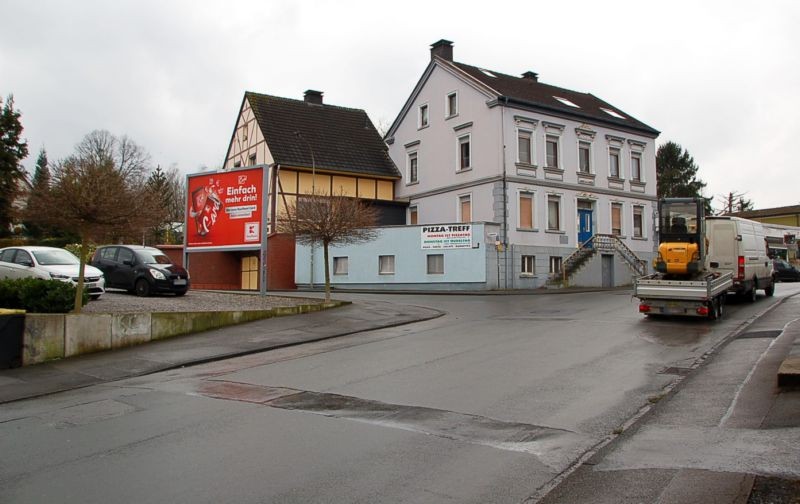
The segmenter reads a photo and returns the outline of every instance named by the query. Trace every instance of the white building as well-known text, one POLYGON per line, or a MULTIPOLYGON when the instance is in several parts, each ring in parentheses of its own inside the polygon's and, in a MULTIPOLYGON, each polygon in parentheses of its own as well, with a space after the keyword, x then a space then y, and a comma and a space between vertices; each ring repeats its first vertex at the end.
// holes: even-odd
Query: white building
POLYGON ((431 46, 431 61, 386 135, 390 155, 403 177, 395 186, 395 198, 409 201, 407 224, 486 221, 498 223, 500 288, 532 288, 542 286, 551 273, 566 272, 570 284, 606 286, 630 283, 631 273, 653 257, 654 245, 654 218, 656 194, 655 140, 660 132, 591 94, 572 91, 539 82, 536 72, 526 72, 519 78, 453 61, 453 43, 442 39, 431 46))

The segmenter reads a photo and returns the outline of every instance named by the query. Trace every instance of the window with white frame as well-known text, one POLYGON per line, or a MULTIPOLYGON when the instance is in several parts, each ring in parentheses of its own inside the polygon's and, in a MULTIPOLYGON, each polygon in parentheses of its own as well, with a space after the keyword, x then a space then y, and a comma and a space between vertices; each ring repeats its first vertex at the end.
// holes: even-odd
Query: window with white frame
POLYGON ((524 191, 520 191, 518 208, 519 218, 518 227, 521 229, 534 229, 534 195, 532 192, 524 191))
POLYGON ((644 207, 640 206, 633 206, 633 237, 638 238, 644 238, 644 207))
POLYGON ((535 256, 531 255, 521 255, 521 273, 524 275, 533 275, 535 266, 535 256))
POLYGON ((532 154, 533 150, 533 146, 532 142, 533 136, 532 132, 528 130, 518 129, 518 139, 517 162, 524 164, 533 164, 533 158, 532 154))
POLYGON ((642 157, 640 152, 631 152, 631 163, 630 170, 631 180, 638 182, 642 181, 641 165, 642 157))
POLYGON ((549 256, 549 273, 560 273, 562 266, 562 256, 549 256))
POLYGON ((554 135, 546 135, 546 167, 551 168, 559 168, 559 137, 554 135))
POLYGON ((458 137, 458 159, 457 168, 459 171, 466 170, 471 168, 471 135, 468 134, 458 137))
POLYGON ((248 162, 249 160, 249 166, 255 166, 256 164, 257 157, 256 154, 251 154, 249 157, 248 162))
POLYGON ((416 206, 410 206, 409 209, 409 225, 416 225, 418 222, 418 207, 416 206))
POLYGON ((384 275, 390 275, 395 273, 395 255, 379 255, 379 274, 384 275))
POLYGON ((348 275, 348 259, 347 255, 342 257, 333 257, 333 271, 334 275, 348 275))
POLYGON ((609 147, 609 176, 615 178, 621 178, 620 161, 620 149, 615 147, 609 147))
POLYGON ((617 236, 622 235, 622 203, 611 203, 611 234, 617 236))
POLYGON ((444 274, 444 254, 427 254, 427 274, 444 274))
POLYGON ((472 218, 471 207, 471 195, 467 194, 468 195, 459 195, 459 205, 458 209, 459 215, 459 221, 463 223, 471 222, 472 218))
POLYGON ((591 173, 591 143, 583 141, 579 141, 578 144, 579 172, 582 173, 587 174, 591 173))
POLYGON ((452 117, 458 114, 458 96, 457 92, 452 92, 447 95, 446 100, 446 118, 452 117))
POLYGON ((428 104, 424 104, 419 106, 418 113, 418 128, 423 128, 429 126, 429 111, 428 104))
POLYGON ((561 231, 561 221, 560 217, 561 209, 561 197, 557 195, 548 195, 547 204, 548 211, 547 222, 547 229, 550 231, 561 231))
POLYGON ((418 182, 418 152, 408 152, 407 167, 407 179, 409 184, 416 183, 418 182))

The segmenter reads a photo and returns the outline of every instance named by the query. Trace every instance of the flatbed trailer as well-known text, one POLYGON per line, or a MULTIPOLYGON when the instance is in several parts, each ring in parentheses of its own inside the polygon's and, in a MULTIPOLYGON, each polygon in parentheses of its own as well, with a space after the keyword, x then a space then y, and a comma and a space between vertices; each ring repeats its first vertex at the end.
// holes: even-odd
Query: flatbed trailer
POLYGON ((659 273, 637 278, 634 283, 634 296, 640 300, 639 312, 648 315, 670 315, 700 317, 707 317, 711 319, 717 319, 723 317, 726 294, 733 284, 733 271, 709 272, 703 273, 697 278, 689 280, 668 279, 664 274, 659 273))

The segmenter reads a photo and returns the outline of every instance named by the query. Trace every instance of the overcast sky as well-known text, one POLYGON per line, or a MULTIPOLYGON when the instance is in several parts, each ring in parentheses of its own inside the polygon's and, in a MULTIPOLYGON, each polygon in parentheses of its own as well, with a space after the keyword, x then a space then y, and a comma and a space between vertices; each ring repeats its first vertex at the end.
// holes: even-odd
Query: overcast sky
POLYGON ((346 1, 84 1, 0 0, 0 95, 14 94, 31 152, 24 164, 32 172, 39 149, 45 147, 52 161, 70 154, 83 136, 95 129, 105 129, 118 136, 127 135, 149 151, 155 164, 192 172, 221 166, 245 90, 300 99, 305 89, 323 90, 325 103, 365 109, 375 124, 393 121, 429 61, 429 45, 442 37, 454 42, 454 60, 514 75, 533 69, 544 83, 592 93, 662 132, 656 143, 673 140, 687 149, 700 167, 699 177, 708 183, 706 197, 741 191, 760 208, 800 204, 800 164, 792 151, 800 137, 800 1, 530 1, 522 2, 346 1))

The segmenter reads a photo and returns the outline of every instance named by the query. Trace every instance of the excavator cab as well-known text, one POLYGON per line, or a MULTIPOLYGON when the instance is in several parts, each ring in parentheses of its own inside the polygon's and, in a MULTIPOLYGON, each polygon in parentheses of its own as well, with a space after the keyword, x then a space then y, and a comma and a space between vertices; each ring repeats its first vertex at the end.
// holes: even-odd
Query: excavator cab
POLYGON ((704 204, 703 199, 693 198, 668 198, 659 200, 659 244, 658 253, 654 261, 654 269, 661 273, 678 277, 688 277, 702 270, 706 252, 705 245, 704 204))

